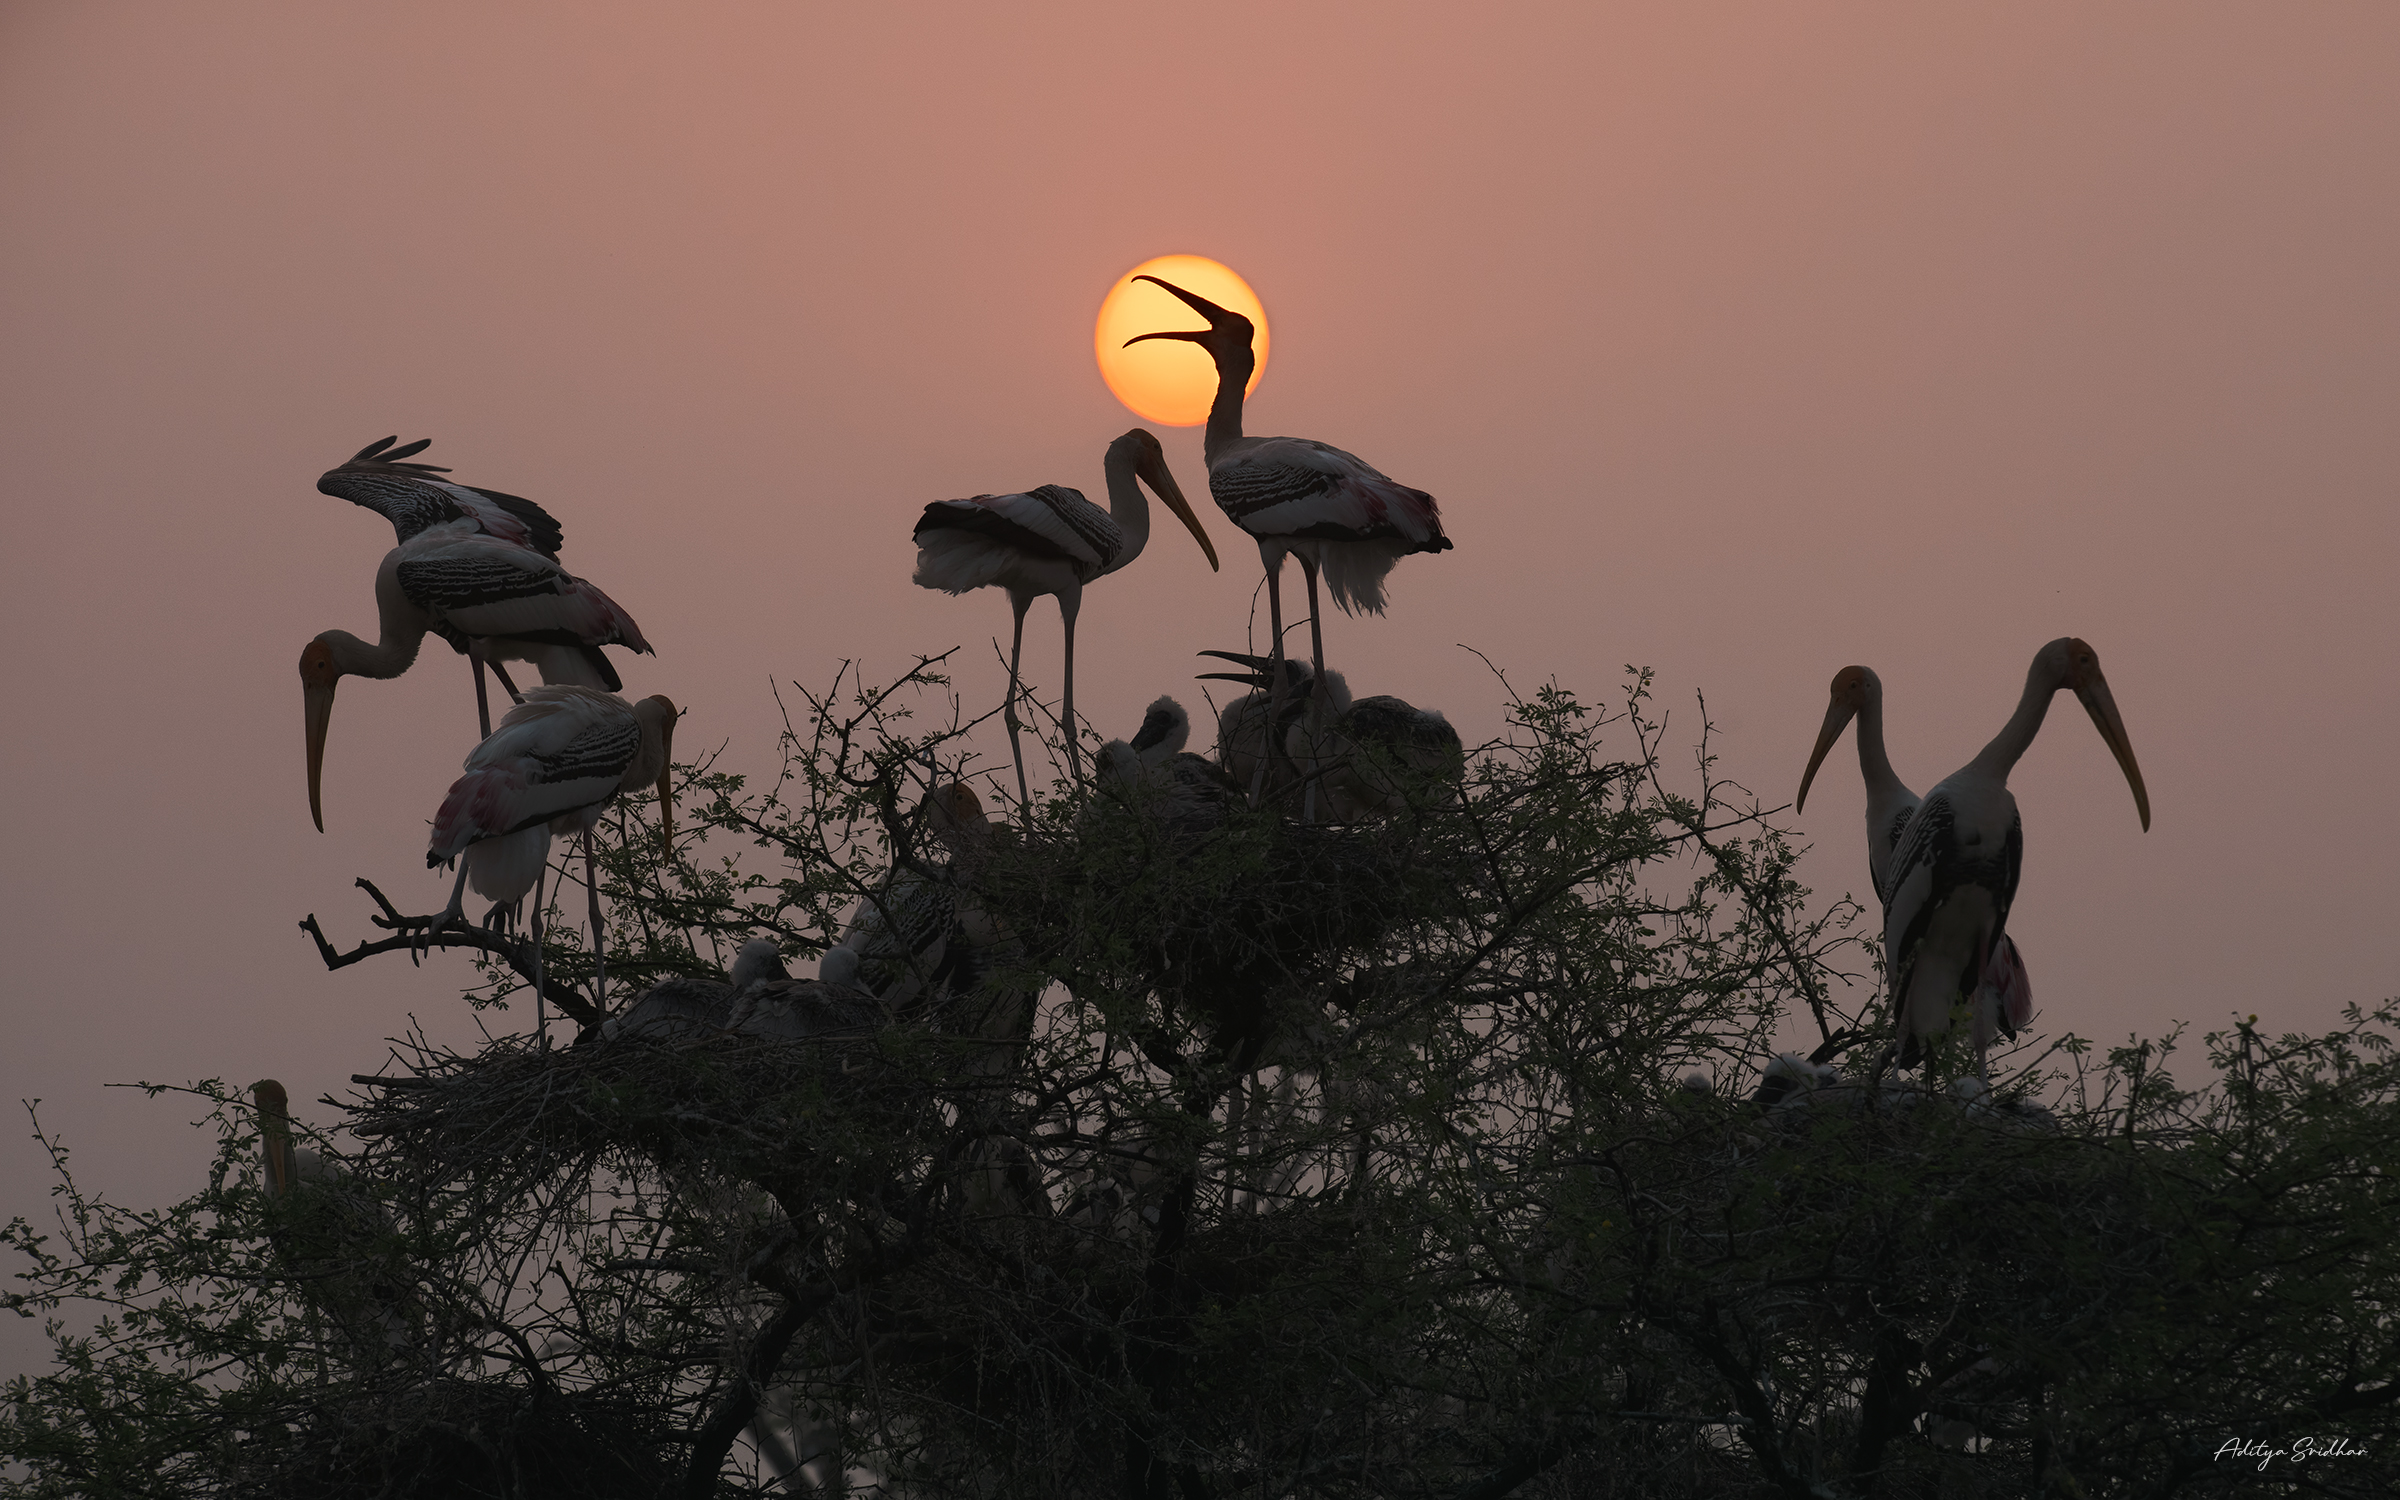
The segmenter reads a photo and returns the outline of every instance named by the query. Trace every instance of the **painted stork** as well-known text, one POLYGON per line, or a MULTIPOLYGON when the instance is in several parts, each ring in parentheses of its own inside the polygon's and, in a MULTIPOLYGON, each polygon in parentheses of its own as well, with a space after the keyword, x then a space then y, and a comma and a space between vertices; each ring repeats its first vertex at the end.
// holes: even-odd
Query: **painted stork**
POLYGON ((1235 782, 1248 788, 1253 807, 1285 802, 1298 783, 1285 757, 1275 752, 1306 710, 1313 673, 1309 663, 1283 659, 1281 692, 1269 674, 1273 659, 1220 651, 1201 651, 1200 655, 1221 658, 1250 668, 1243 673, 1197 673, 1197 679, 1233 681, 1251 686, 1253 690, 1227 704, 1219 713, 1216 740, 1217 763, 1235 782))
POLYGON ((839 942, 823 955, 818 975, 825 982, 865 990, 901 1012, 921 1002, 938 1013, 990 979, 999 938, 996 926, 973 899, 971 885, 992 838, 989 820, 975 792, 964 783, 951 783, 927 793, 914 817, 942 852, 922 848, 915 868, 897 866, 852 909, 839 942))
POLYGON ((1022 494, 988 495, 928 503, 913 532, 919 551, 913 582, 956 595, 994 584, 1006 589, 1014 612, 1009 695, 1004 712, 1023 806, 1030 804, 1016 713, 1024 620, 1034 598, 1056 596, 1065 630, 1063 711, 1070 768, 1079 786, 1082 778, 1073 695, 1075 627, 1083 585, 1127 566, 1145 550, 1151 518, 1141 486, 1145 482, 1191 531, 1215 571, 1219 562, 1208 536, 1168 470, 1158 439, 1137 427, 1110 443, 1103 462, 1110 507, 1105 513, 1073 489, 1048 484, 1022 494))
POLYGON ((1172 338, 1197 343, 1210 354, 1220 378, 1205 429, 1204 448, 1213 498, 1230 520, 1257 540, 1268 586, 1274 657, 1285 656, 1279 593, 1280 567, 1287 552, 1299 560, 1308 589, 1313 667, 1325 671, 1317 588, 1320 570, 1336 604, 1349 614, 1384 612, 1384 579, 1402 555, 1451 549, 1433 496, 1396 483, 1358 458, 1322 442, 1292 437, 1245 437, 1242 430, 1244 390, 1255 367, 1254 326, 1247 318, 1154 276, 1143 275, 1208 319, 1207 329, 1149 332, 1126 342, 1172 338))
POLYGON ((428 438, 395 448, 396 435, 366 446, 346 462, 319 477, 319 492, 346 500, 381 515, 395 527, 395 545, 405 543, 431 526, 472 518, 485 533, 530 549, 556 562, 563 540, 562 526, 538 504, 516 496, 433 478, 452 471, 444 467, 404 461, 431 445, 428 438))
POLYGON ((775 1041, 793 1042, 870 1034, 890 1023, 893 1009, 886 1001, 858 987, 791 977, 770 943, 763 963, 734 988, 725 1027, 732 1034, 775 1041))
POLYGON ((1243 791, 1213 761, 1184 751, 1191 730, 1188 712, 1171 696, 1162 696, 1149 706, 1143 722, 1131 740, 1109 740, 1103 747, 1096 765, 1101 780, 1120 795, 1143 805, 1174 834, 1197 835, 1221 825, 1231 805, 1243 797, 1243 791))
MULTIPOLYGON (((380 514, 394 526, 396 545, 403 545, 433 526, 472 521, 479 532, 525 548, 555 563, 563 540, 563 529, 541 506, 520 497, 436 479, 447 468, 405 461, 431 444, 428 438, 394 449, 394 436, 361 448, 350 460, 319 477, 318 490, 380 514)), ((607 676, 578 670, 572 659, 549 661, 566 647, 455 642, 469 657, 476 684, 482 735, 490 734, 487 696, 482 678, 487 662, 513 700, 518 692, 502 664, 503 658, 535 661, 546 683, 573 682, 616 689, 618 684, 607 676)))
MULTIPOLYGON (((339 629, 318 635, 305 647, 299 665, 303 689, 311 817, 322 832, 321 783, 324 748, 337 684, 342 676, 394 678, 413 665, 425 635, 435 632, 470 654, 496 647, 536 662, 549 685, 617 689, 622 682, 600 647, 617 644, 646 655, 652 649, 631 617, 602 591, 526 548, 477 532, 470 519, 430 526, 385 556, 374 579, 380 635, 373 645, 339 629)), ((478 676, 479 710, 489 723, 478 676)))
MULTIPOLYGON (((594 999, 605 996, 604 942, 591 833, 605 807, 617 797, 655 782, 660 802, 662 849, 672 849, 671 748, 677 710, 671 700, 655 695, 630 706, 617 696, 589 688, 562 685, 533 688, 506 716, 497 730, 465 760, 464 774, 452 785, 434 820, 427 860, 431 868, 459 858, 480 843, 533 833, 582 837, 595 964, 594 999)), ((464 860, 449 903, 424 935, 429 939, 460 919, 462 895, 472 867, 464 860)), ((537 1026, 542 1016, 543 998, 537 985, 537 1026)))
POLYGON ((1921 799, 1898 778, 1886 753, 1883 726, 1883 696, 1879 677, 1869 668, 1855 665, 1842 668, 1831 681, 1829 706, 1800 785, 1795 812, 1805 811, 1805 797, 1823 760, 1853 717, 1858 721, 1857 744, 1866 794, 1867 838, 1871 880, 1880 904, 1889 905, 1888 877, 1894 849, 1921 799))
POLYGON ((1924 1053, 1926 1040, 1950 1029, 1952 1004, 1963 997, 1972 1004, 1971 1033, 1979 1077, 1992 1035, 2031 1015, 2022 962, 2002 940, 2021 869, 2023 842, 2020 816, 2006 777, 2039 731, 2054 693, 2070 688, 2083 704, 2129 782, 2145 832, 2151 821, 2146 789, 2121 718, 2092 647, 2077 638, 2059 638, 2042 647, 2034 659, 2018 706, 2004 728, 1969 764, 1932 788, 1904 829, 1891 858, 1885 894, 1885 952, 1899 1034, 1899 1064, 1908 1068, 1924 1053))
POLYGON ((601 1039, 685 1040, 718 1035, 728 1030, 735 997, 758 980, 788 978, 775 940, 762 937, 748 940, 738 952, 725 980, 686 976, 673 977, 656 984, 618 1016, 608 1019, 601 1028, 601 1039))
MULTIPOLYGON (((1286 705, 1282 719, 1285 753, 1303 788, 1302 819, 1315 823, 1320 803, 1330 823, 1356 823, 1396 815, 1408 809, 1410 789, 1433 778, 1455 781, 1464 770, 1464 748, 1459 736, 1440 711, 1420 709, 1390 694, 1355 700, 1341 671, 1328 668, 1321 674, 1284 663, 1298 703, 1286 705)), ((1251 675, 1206 674, 1254 684, 1254 692, 1234 707, 1265 697, 1272 683, 1273 659, 1237 653, 1202 652, 1252 667, 1251 675)), ((1253 727, 1247 720, 1236 727, 1245 733, 1253 727)))
POLYGON ((393 1233, 392 1220, 371 1194, 361 1192, 335 1160, 317 1151, 295 1146, 287 1090, 275 1079, 261 1079, 250 1088, 259 1123, 266 1193, 274 1205, 269 1238, 310 1297, 334 1319, 361 1357, 381 1360, 413 1340, 412 1300, 405 1288, 404 1274, 382 1247, 393 1233))

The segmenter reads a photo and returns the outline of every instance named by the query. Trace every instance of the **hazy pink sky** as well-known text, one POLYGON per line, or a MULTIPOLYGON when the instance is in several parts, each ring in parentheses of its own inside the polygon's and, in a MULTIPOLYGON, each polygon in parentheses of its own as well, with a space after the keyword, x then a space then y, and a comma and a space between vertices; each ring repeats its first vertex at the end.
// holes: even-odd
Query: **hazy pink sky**
MULTIPOLYGON (((313 910, 343 942, 365 931, 356 875, 430 908, 422 829, 472 738, 465 671, 438 647, 405 679, 342 689, 320 836, 307 821, 295 658, 320 629, 373 630, 369 583, 390 529, 312 482, 370 438, 430 436, 459 479, 536 497, 566 524, 566 561, 633 611, 660 653, 626 666, 627 688, 689 705, 681 742, 764 768, 776 723, 769 683, 961 644, 969 703, 997 702, 1005 601, 915 590, 909 529, 926 500, 1059 481, 1099 494, 1101 449, 1131 424, 1092 366, 1090 319, 1113 276, 1169 250, 1222 258, 1259 289, 1276 337, 1250 426, 1331 440, 1440 498, 1457 551, 1400 565, 1388 620, 1329 620, 1328 650, 1358 687, 1445 708, 1472 741, 1498 728, 1498 694, 1466 642, 1516 674, 1607 695, 1627 662, 1653 665, 1680 725, 1705 691, 1728 773, 1774 802, 1790 798, 1837 667, 1879 669, 1900 771, 1920 789, 1964 762, 2008 715, 2035 647, 2077 633, 2098 647, 2148 778, 2157 824, 2146 836, 2100 737, 2065 703, 2014 777, 2029 844, 2016 915, 2048 1029, 2111 1039, 2255 1009, 2270 1027, 2317 1027, 2396 990, 2394 480, 2400 454, 2400 10, 2389 6, 1860 6, 999 8, 0 5, 0 408, 8 439, 5 934, 11 1009, 0 1101, 40 1096, 92 1187, 157 1202, 192 1188, 209 1149, 180 1109, 102 1083, 277 1075, 304 1101, 371 1067, 413 1013, 440 1039, 469 1039, 464 957, 326 972, 294 922, 313 910)), ((1240 642, 1256 554, 1204 503, 1227 568, 1211 577, 1177 529, 1085 604, 1078 702, 1105 732, 1127 733, 1162 690, 1195 704, 1193 651, 1240 642)), ((1820 892, 1865 891, 1858 777, 1845 745, 1800 820, 1820 892)), ((0 1214, 47 1212, 39 1155, 0 1128, 0 1214)), ((1056 687, 1056 615, 1043 603, 1029 632, 1029 675, 1056 687)), ((1187 492, 1205 492, 1196 429, 1162 433, 1187 492)))

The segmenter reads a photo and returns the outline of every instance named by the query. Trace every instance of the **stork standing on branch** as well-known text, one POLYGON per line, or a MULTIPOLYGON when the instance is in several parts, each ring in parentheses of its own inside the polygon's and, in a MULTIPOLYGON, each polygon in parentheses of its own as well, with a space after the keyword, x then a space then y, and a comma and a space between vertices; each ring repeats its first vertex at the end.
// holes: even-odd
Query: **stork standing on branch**
POLYGON ((1219 562, 1209 539, 1168 469, 1158 439, 1139 427, 1112 441, 1103 460, 1110 507, 1105 513, 1073 489, 1049 484, 1028 492, 928 503, 913 532, 919 551, 913 582, 956 595, 993 584, 1005 588, 1014 611, 1009 694, 1004 714, 1023 805, 1030 806, 1016 707, 1021 688, 1020 664, 1025 616, 1035 597, 1056 596, 1064 628, 1063 718, 1071 773, 1080 787, 1083 777, 1074 704, 1074 639, 1083 585, 1128 566, 1146 547, 1150 530, 1149 508, 1141 487, 1145 482, 1191 531, 1215 571, 1219 562))
MULTIPOLYGON (((1174 339, 1195 342, 1210 354, 1218 373, 1218 386, 1207 421, 1204 446, 1212 496, 1229 519, 1257 540, 1267 577, 1274 658, 1284 657, 1278 576, 1286 553, 1299 560, 1308 591, 1313 666, 1321 677, 1324 663, 1317 585, 1320 571, 1335 601, 1347 614, 1384 612, 1384 580, 1401 556, 1450 549, 1433 496, 1394 482, 1350 453, 1311 439, 1244 436, 1242 429, 1244 390, 1255 367, 1254 326, 1248 318, 1158 278, 1142 275, 1208 319, 1207 329, 1153 332, 1127 340, 1174 339)), ((1283 683, 1272 686, 1278 716, 1283 683)))
POLYGON ((1963 996, 1971 1002, 1970 1029, 1979 1076, 1995 1030, 2009 1033, 2031 1015, 2023 965, 2005 939, 2005 926, 2018 883, 2023 851, 2021 820, 2006 777, 2036 736, 2055 692, 2070 688, 2083 704, 2129 782, 2145 832, 2151 821, 2146 789, 2117 707, 2092 648, 2080 639, 2060 638, 2045 645, 2033 660, 2018 706, 2004 728, 1968 765, 1934 786, 1908 821, 1893 852, 1885 892, 1885 949, 1899 1036, 1899 1065, 1913 1066, 1929 1038, 1949 1030, 1952 1004, 1963 996))
MULTIPOLYGON (((464 887, 477 866, 471 851, 487 842, 519 840, 535 849, 536 907, 549 836, 582 836, 595 969, 594 1002, 605 1009, 604 939, 591 834, 604 810, 616 797, 656 783, 660 804, 662 852, 672 849, 671 748, 677 710, 671 700, 655 695, 630 706, 612 694, 570 685, 531 689, 491 736, 470 755, 435 817, 427 859, 429 868, 461 858, 461 868, 449 904, 430 924, 427 939, 460 920, 464 887)), ((545 1021, 541 986, 536 982, 537 1028, 545 1021)), ((517 868, 513 849, 506 868, 517 868)))
MULTIPOLYGON (((425 634, 435 632, 478 661, 495 645, 537 662, 545 678, 574 678, 554 685, 618 690, 623 684, 600 647, 617 644, 646 655, 652 649, 631 617, 603 592, 530 549, 479 531, 475 519, 461 519, 428 526, 385 556, 374 584, 380 639, 371 644, 345 631, 325 631, 308 643, 298 664, 303 686, 311 817, 322 832, 321 783, 324 750, 337 683, 344 676, 396 678, 414 663, 425 634)), ((478 672, 478 707, 487 740, 491 726, 478 672)))

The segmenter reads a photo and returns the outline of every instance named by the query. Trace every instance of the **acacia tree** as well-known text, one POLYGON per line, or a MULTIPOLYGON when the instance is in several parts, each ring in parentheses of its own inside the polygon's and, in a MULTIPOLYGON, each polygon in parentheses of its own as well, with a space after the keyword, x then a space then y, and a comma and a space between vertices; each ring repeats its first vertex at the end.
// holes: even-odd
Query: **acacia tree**
MULTIPOLYGON (((338 1105, 341 1179, 280 1200, 261 1190, 249 1101, 197 1084, 223 1144, 208 1190, 163 1212, 126 1211, 76 1193, 59 1146, 59 1227, 10 1226, 25 1314, 98 1314, 56 1331, 56 1367, 12 1382, 0 1431, 3 1494, 607 1495, 877 1492, 929 1496, 1562 1496, 2375 1494, 2395 1442, 2393 1010, 2358 1015, 2332 1037, 2268 1040, 2247 1022, 2208 1040, 2219 1083, 2187 1092, 2166 1071, 2172 1042, 2094 1054, 2070 1039, 1983 1098, 1877 1085, 1868 1075, 1888 1025, 1849 901, 1812 916, 1784 834, 1713 770, 1705 730, 1688 772, 1667 767, 1641 674, 1611 716, 1552 686, 1511 703, 1508 732, 1383 822, 1335 829, 1117 781, 1054 796, 954 860, 908 814, 917 794, 959 776, 963 723, 932 660, 888 685, 807 694, 771 782, 689 767, 684 827, 667 857, 627 811, 603 837, 612 989, 601 994, 573 929, 443 933, 479 955, 478 1005, 521 1005, 534 974, 584 1034, 557 1049, 512 1039, 460 1054, 410 1038, 338 1105), (894 899, 888 870, 951 882, 983 926, 974 983, 920 985, 877 1026, 812 1038, 599 1039, 598 1024, 655 980, 720 974, 733 946, 765 933, 796 957, 831 945, 853 904, 894 899), (1746 1096, 1787 1016, 1853 1078, 1764 1107, 1746 1096), (2281 1462, 2221 1457, 2228 1441, 2285 1449, 2281 1462)), ((421 946, 421 927, 368 887, 388 935, 343 952, 305 922, 332 967, 421 946)))

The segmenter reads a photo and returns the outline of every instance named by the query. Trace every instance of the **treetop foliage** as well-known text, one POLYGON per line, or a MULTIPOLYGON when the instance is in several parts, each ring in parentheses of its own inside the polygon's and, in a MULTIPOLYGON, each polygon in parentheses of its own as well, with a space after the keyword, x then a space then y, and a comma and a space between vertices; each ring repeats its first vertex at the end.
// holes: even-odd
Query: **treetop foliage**
MULTIPOLYGON (((1314 825, 1185 769, 1095 780, 963 833, 918 810, 965 774, 962 718, 934 659, 882 685, 845 669, 786 719, 780 768, 756 782, 702 761, 679 771, 684 810, 670 854, 622 807, 601 841, 609 988, 571 925, 444 934, 478 955, 472 1003, 523 1017, 533 974, 582 1034, 562 1048, 508 1036, 465 1054, 410 1036, 330 1108, 288 1195, 267 1189, 259 1112, 239 1085, 144 1086, 200 1105, 221 1145, 205 1189, 164 1210, 121 1208, 80 1192, 56 1140, 58 1222, 8 1226, 19 1314, 51 1320, 55 1366, 11 1382, 0 1421, 0 1496, 499 1496, 1618 1497, 2381 1495, 2400 1445, 2399 1085, 2389 1002, 2326 1036, 2267 1037, 2250 1018, 2205 1038, 2209 1083, 2176 1080, 2177 1040, 2019 1051, 1996 1087, 1926 1091, 1874 1066, 1891 1026, 1854 901, 1815 908, 1786 833, 1714 768, 1707 727, 1678 771, 1642 672, 1608 713, 1553 684, 1511 701, 1507 731, 1449 776, 1399 776, 1407 810, 1367 824, 1314 825), (735 949, 761 934, 797 960, 885 933, 854 987, 775 980, 787 1029, 602 1037, 599 1024, 657 983, 722 984, 735 949), (1782 1027, 1813 1035, 1811 1062, 1754 1097, 1782 1027)), ((306 923, 333 966, 413 949, 412 924, 371 888, 390 936, 342 953, 306 923)))

